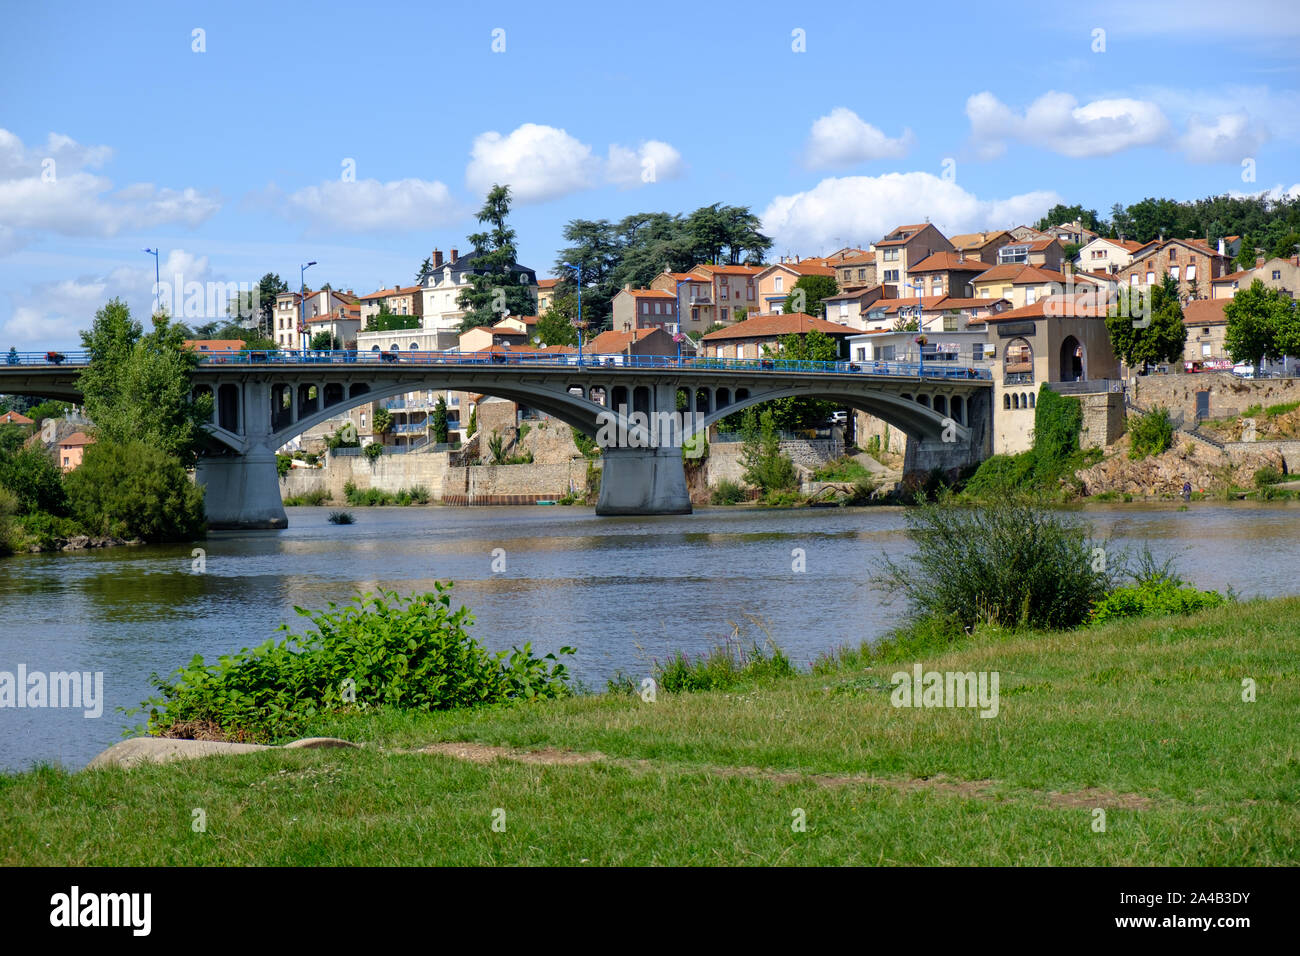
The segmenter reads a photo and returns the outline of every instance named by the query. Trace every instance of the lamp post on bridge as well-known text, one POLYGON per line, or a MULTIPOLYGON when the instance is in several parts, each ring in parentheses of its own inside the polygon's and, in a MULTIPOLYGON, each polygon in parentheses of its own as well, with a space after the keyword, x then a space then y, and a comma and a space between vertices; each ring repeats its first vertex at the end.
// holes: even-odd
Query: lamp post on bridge
POLYGON ((155 258, 155 285, 154 289, 155 303, 155 311, 160 304, 159 299, 160 293, 159 250, 156 248, 152 249, 146 248, 142 250, 155 258))
POLYGON ((918 378, 923 377, 923 358, 924 342, 923 309, 921 294, 923 287, 923 280, 914 277, 910 285, 916 291, 918 303, 917 310, 918 335, 916 340, 918 345, 918 378))
POLYGON ((582 280, 581 271, 579 267, 565 261, 564 266, 574 270, 577 288, 578 304, 578 321, 574 323, 578 330, 579 341, 578 354, 578 363, 581 367, 583 363, 583 335, 586 325, 582 319, 582 302, 581 298, 582 280))
POLYGON ((316 265, 317 261, 311 261, 307 263, 300 265, 300 313, 298 331, 301 339, 306 334, 305 315, 305 270, 310 267, 316 265))

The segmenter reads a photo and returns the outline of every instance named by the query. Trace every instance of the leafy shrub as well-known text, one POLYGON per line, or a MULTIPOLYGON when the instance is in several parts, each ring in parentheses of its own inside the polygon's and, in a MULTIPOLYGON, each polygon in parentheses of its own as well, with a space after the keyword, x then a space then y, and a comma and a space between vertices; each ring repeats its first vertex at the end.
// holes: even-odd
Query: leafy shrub
POLYGON ((882 566, 884 587, 908 600, 913 621, 931 616, 967 628, 981 621, 1003 627, 1072 628, 1088 620, 1093 605, 1110 591, 1116 571, 1096 570, 1095 549, 1103 545, 1091 539, 1085 526, 1056 513, 1034 507, 1016 499, 1002 499, 975 510, 958 507, 946 495, 938 504, 923 504, 905 513, 906 533, 916 550, 900 563, 886 557, 882 566))
POLYGON ((277 453, 276 458, 277 473, 280 478, 286 477, 292 469, 292 456, 285 455, 277 453))
POLYGON ((780 451, 780 435, 775 425, 772 410, 766 409, 757 417, 752 409, 745 409, 743 421, 744 442, 741 451, 741 463, 744 469, 743 476, 745 481, 762 489, 765 493, 780 492, 797 487, 798 482, 792 459, 780 451))
POLYGON ((963 489, 966 497, 980 501, 996 501, 1011 495, 1032 494, 1058 498, 1076 493, 1079 486, 1072 473, 1099 457, 1097 452, 1080 451, 1079 439, 1082 423, 1082 408, 1078 398, 1061 395, 1043 385, 1036 399, 1033 447, 1028 451, 1014 455, 995 455, 984 461, 966 482, 963 489))
POLYGON ((72 515, 91 533, 155 542, 188 540, 201 535, 205 526, 203 489, 191 480, 179 460, 141 442, 122 444, 103 441, 88 446, 81 465, 64 479, 72 515))
POLYGON ((1285 480, 1286 476, 1282 474, 1279 470, 1271 466, 1266 466, 1255 471, 1253 478, 1255 487, 1260 488, 1277 484, 1285 480))
POLYGON ((1270 418, 1277 417, 1293 411, 1300 407, 1300 401, 1298 401, 1269 406, 1266 410, 1266 416, 1270 418))
POLYGON ((488 439, 488 446, 493 464, 505 464, 504 447, 504 439, 495 428, 488 439))
POLYGON ((1119 619, 1146 616, 1181 615, 1224 605, 1228 600, 1224 595, 1212 590, 1203 591, 1165 579, 1134 584, 1117 588, 1094 605, 1092 621, 1098 623, 1119 619))
POLYGON ((573 440, 575 445, 585 458, 591 458, 599 457, 601 451, 593 438, 580 431, 576 428, 571 428, 573 440))
POLYGON ((16 528, 24 548, 35 547, 42 551, 57 550, 63 547, 71 537, 82 533, 82 528, 75 520, 42 512, 35 512, 17 519, 16 528))
POLYGON ((328 521, 333 524, 340 525, 349 525, 354 523, 354 517, 350 512, 342 511, 332 511, 328 517, 328 521))
POLYGON ((849 505, 865 505, 872 501, 878 488, 877 480, 872 475, 855 482, 852 487, 844 496, 843 503, 849 505))
MULTIPOLYGON (((569 694, 567 669, 554 653, 536 658, 529 645, 492 654, 467 633, 474 619, 466 607, 450 611, 450 584, 435 583, 436 592, 402 598, 392 592, 358 595, 349 604, 320 611, 294 608, 313 625, 304 635, 291 634, 286 623, 277 628, 288 636, 222 657, 210 666, 198 655, 167 679, 151 678, 159 694, 140 705, 148 711, 147 732, 172 737, 199 725, 213 728, 222 739, 269 741, 293 736, 309 718, 326 711, 387 707, 408 711, 430 711, 560 697, 569 694)), ((559 656, 573 654, 573 648, 562 647, 559 656)))
POLYGON ((67 513, 68 504, 62 473, 51 456, 37 445, 0 458, 0 486, 9 490, 17 499, 19 515, 43 512, 60 515, 67 513))
POLYGON ((412 503, 423 504, 427 504, 431 498, 431 494, 427 487, 420 485, 416 485, 408 490, 408 495, 412 503))
POLYGON ((1161 454, 1172 446, 1174 428, 1168 410, 1162 406, 1158 406, 1150 412, 1137 417, 1129 427, 1130 443, 1129 458, 1140 459, 1153 455, 1161 454))
POLYGON ((382 443, 378 442, 372 442, 365 447, 364 454, 369 461, 373 462, 384 453, 384 447, 382 443))
POLYGON ((723 478, 713 488, 710 495, 710 503, 714 505, 732 505, 744 501, 748 497, 744 488, 740 484, 723 478))

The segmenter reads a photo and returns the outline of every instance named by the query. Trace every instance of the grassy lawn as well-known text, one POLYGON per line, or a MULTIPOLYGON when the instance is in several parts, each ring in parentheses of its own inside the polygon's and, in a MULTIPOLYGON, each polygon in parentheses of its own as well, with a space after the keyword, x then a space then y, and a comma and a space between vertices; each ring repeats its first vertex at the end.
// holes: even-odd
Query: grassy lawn
POLYGON ((1000 713, 986 720, 974 709, 907 709, 890 706, 890 675, 918 661, 906 656, 720 692, 659 696, 653 704, 634 696, 601 695, 509 708, 415 716, 386 713, 322 720, 311 732, 367 742, 366 749, 283 751, 72 774, 49 768, 0 778, 0 861, 7 865, 478 864, 1016 864, 1293 865, 1300 861, 1300 598, 1237 604, 1191 617, 1152 619, 1066 633, 976 637, 960 648, 919 658, 926 670, 1000 672, 1000 713), (445 753, 412 752, 439 742, 475 742, 509 749, 511 754, 478 762, 445 753), (1242 678, 1255 680, 1257 701, 1242 702, 1242 678), (206 833, 192 831, 194 809, 206 813, 206 833), (1094 831, 1095 808, 1105 809, 1105 832, 1094 831), (504 811, 504 832, 492 829, 497 809, 504 811))

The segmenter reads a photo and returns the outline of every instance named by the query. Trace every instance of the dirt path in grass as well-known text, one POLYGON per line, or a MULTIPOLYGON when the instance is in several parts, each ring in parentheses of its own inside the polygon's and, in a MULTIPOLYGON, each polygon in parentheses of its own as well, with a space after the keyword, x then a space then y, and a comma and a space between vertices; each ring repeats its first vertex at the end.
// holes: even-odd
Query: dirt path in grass
POLYGON ((611 759, 598 752, 583 753, 548 747, 534 750, 516 749, 471 742, 442 742, 406 752, 442 755, 479 764, 488 764, 499 758, 532 765, 569 766, 600 762, 639 770, 669 770, 682 773, 707 772, 723 778, 738 777, 770 781, 782 785, 809 782, 829 788, 852 786, 880 787, 902 792, 933 792, 969 799, 1001 800, 1016 797, 1032 797, 1059 808, 1096 808, 1141 810, 1153 807, 1154 801, 1144 796, 1094 788, 1066 792, 1022 789, 1000 790, 995 780, 966 781, 941 775, 921 778, 888 778, 865 775, 814 774, 756 768, 663 764, 647 760, 611 759))

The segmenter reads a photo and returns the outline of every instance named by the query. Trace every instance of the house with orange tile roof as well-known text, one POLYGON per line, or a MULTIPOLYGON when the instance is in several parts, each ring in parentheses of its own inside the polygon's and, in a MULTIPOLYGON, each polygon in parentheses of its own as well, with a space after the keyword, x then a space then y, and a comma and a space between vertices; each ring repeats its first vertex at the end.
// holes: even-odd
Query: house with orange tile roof
POLYGON ((703 357, 746 359, 757 359, 763 356, 765 348, 775 351, 781 339, 790 334, 806 334, 814 330, 832 337, 840 344, 853 332, 845 327, 805 313, 780 313, 759 315, 723 329, 716 330, 703 336, 701 343, 703 357))
POLYGON ((226 358, 245 349, 245 341, 237 339, 213 339, 209 340, 187 340, 183 341, 183 347, 197 352, 205 356, 212 356, 218 358, 226 358))
POLYGON ((18 412, 10 410, 0 414, 0 424, 8 424, 29 425, 34 424, 34 420, 18 412))
POLYGON ((77 431, 61 440, 57 443, 57 458, 60 469, 65 474, 74 470, 82 463, 86 447, 93 444, 95 440, 83 432, 77 431))
MULTIPOLYGON (((820 276, 834 280, 836 276, 836 270, 818 260, 804 260, 793 262, 782 262, 768 266, 755 275, 761 313, 778 313, 783 311, 784 301, 800 278, 807 276, 820 276)), ((820 303, 806 302, 803 311, 820 311, 820 303)))
POLYGON ((1197 298, 1211 296, 1213 281, 1232 271, 1230 257, 1199 239, 1166 238, 1151 241, 1135 252, 1132 261, 1118 273, 1120 282, 1134 288, 1156 284, 1166 273, 1178 283, 1179 297, 1185 299, 1194 293, 1197 298))
POLYGON ((1231 366, 1232 362, 1226 351, 1225 341, 1227 324, 1225 310, 1230 298, 1194 299, 1183 305, 1183 321, 1187 331, 1183 357, 1186 367, 1199 363, 1202 368, 1208 363, 1231 366))
POLYGON ((713 312, 711 320, 704 323, 704 328, 716 321, 725 324, 737 321, 738 314, 747 315, 761 310, 761 304, 758 298, 756 276, 766 267, 737 265, 715 265, 707 264, 694 267, 691 272, 710 281, 713 312))
MULTIPOLYGON (((634 289, 628 284, 611 299, 612 319, 612 329, 620 331, 639 329, 663 329, 671 335, 679 332, 678 299, 674 293, 663 289, 634 289)), ((687 329, 681 331, 700 331, 705 326, 693 327, 688 323, 687 329)))
POLYGON ((1064 260, 1064 247, 1060 241, 1053 236, 1039 239, 1016 240, 1008 243, 997 250, 997 265, 1014 264, 1037 266, 1059 271, 1064 260))
POLYGON ((1248 288, 1257 278, 1268 288, 1277 289, 1293 299, 1300 296, 1300 256, 1267 258, 1257 256, 1255 268, 1243 270, 1221 276, 1211 282, 1212 298, 1231 298, 1241 289, 1248 288))
POLYGON ((651 289, 672 293, 678 300, 677 310, 682 319, 683 328, 690 331, 706 329, 716 322, 716 303, 713 297, 713 280, 709 277, 693 272, 678 273, 665 269, 650 282, 651 289))
POLYGON ((997 261, 997 249, 1013 241, 1011 234, 1004 230, 997 230, 966 234, 960 234, 949 237, 949 241, 957 252, 965 254, 967 258, 981 259, 993 266, 997 261))
POLYGON ((340 293, 331 289, 298 293, 288 292, 277 294, 273 311, 271 337, 278 346, 287 349, 307 348, 308 322, 319 315, 336 314, 340 308, 356 307, 359 301, 350 289, 340 293))
POLYGON ((868 288, 857 289, 852 291, 842 291, 833 296, 823 300, 826 320, 857 330, 862 330, 867 327, 865 317, 867 310, 882 298, 898 298, 896 287, 892 286, 875 285, 868 288))
POLYGON ((974 297, 973 279, 989 269, 989 264, 976 257, 970 256, 959 250, 936 252, 917 263, 908 270, 913 279, 912 290, 919 279, 921 284, 920 295, 925 296, 938 296, 949 295, 961 297, 974 297))
POLYGON ((894 284, 900 294, 907 294, 911 289, 910 265, 920 262, 937 251, 953 251, 952 245, 935 226, 929 223, 898 226, 874 245, 878 281, 882 284, 894 284))
POLYGON ((537 283, 538 288, 537 297, 537 312, 539 316, 544 315, 552 307, 556 293, 556 289, 561 280, 553 278, 539 279, 537 283))
POLYGON ((875 251, 867 250, 836 260, 831 264, 835 270, 837 283, 841 292, 850 292, 857 291, 879 285, 877 276, 876 255, 875 251))
POLYGON ((1038 299, 1055 294, 1063 294, 1071 280, 1064 273, 1045 268, 1017 263, 1008 263, 995 266, 976 276, 971 281, 976 298, 1002 298, 1010 301, 1015 308, 1031 305, 1038 299))
POLYGON ((1111 273, 1115 274, 1130 264, 1135 253, 1145 245, 1133 240, 1105 238, 1099 236, 1084 244, 1079 250, 1074 260, 1075 269, 1083 271, 1111 273))
POLYGON ((607 330, 587 341, 585 351, 591 356, 593 361, 604 361, 608 364, 618 364, 619 356, 678 356, 680 347, 672 335, 660 327, 607 330))

